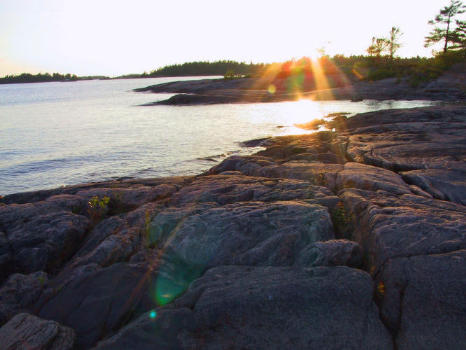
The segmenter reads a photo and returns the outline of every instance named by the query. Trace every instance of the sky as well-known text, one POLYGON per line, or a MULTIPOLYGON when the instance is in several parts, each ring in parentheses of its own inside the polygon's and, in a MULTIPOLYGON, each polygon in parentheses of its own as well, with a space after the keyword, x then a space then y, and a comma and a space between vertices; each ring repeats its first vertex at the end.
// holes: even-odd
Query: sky
POLYGON ((329 54, 365 54, 373 36, 387 36, 392 26, 399 26, 403 34, 398 56, 431 56, 432 48, 423 48, 424 38, 432 28, 427 24, 449 0, 309 0, 305 1, 291 0, 280 1, 270 0, 196 0, 0 0, 0 77, 8 74, 48 72, 70 73, 80 75, 103 75, 114 76, 123 74, 148 72, 165 65, 190 61, 228 59, 249 62, 271 62, 315 55, 316 50, 322 48, 329 54))

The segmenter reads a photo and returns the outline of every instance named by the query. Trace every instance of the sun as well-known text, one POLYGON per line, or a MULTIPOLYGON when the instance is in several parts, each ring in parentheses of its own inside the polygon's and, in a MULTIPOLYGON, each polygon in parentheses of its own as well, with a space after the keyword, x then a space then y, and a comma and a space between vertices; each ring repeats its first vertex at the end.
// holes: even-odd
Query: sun
POLYGON ((316 61, 323 56, 323 54, 322 49, 314 48, 315 49, 311 49, 307 54, 306 57, 309 57, 312 61, 316 61))

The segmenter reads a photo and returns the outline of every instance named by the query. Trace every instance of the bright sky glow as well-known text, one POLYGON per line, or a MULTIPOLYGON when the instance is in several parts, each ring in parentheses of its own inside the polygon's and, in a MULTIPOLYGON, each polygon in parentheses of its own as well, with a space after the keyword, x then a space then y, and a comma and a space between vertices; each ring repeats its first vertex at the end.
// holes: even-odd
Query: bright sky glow
POLYGON ((245 0, 228 1, 216 0, 131 0, 0 0, 0 76, 25 72, 49 72, 72 73, 80 75, 117 75, 147 71, 169 64, 200 60, 231 59, 241 61, 266 62, 279 61, 313 55, 318 48, 324 47, 328 54, 364 54, 371 41, 372 36, 387 36, 391 26, 398 26, 404 34, 401 39, 403 46, 397 53, 401 56, 430 56, 432 49, 423 48, 424 38, 432 28, 426 23, 435 16, 442 7, 448 4, 448 0, 343 0, 323 1, 307 0, 303 1, 245 0))

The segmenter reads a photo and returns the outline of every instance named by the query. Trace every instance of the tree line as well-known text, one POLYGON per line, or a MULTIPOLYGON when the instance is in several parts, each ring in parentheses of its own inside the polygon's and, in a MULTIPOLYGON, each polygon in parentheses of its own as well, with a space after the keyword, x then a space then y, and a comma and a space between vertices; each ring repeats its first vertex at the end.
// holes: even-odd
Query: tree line
POLYGON ((33 74, 27 73, 23 73, 18 75, 7 75, 0 79, 0 84, 28 83, 45 82, 62 82, 83 80, 100 79, 108 79, 108 77, 102 76, 82 76, 78 77, 76 74, 44 73, 33 74))
MULTIPOLYGON (((346 57, 342 55, 336 55, 332 57, 324 55, 318 60, 327 75, 336 75, 337 70, 346 74, 349 79, 359 79, 374 80, 392 77, 407 77, 416 84, 423 81, 427 81, 437 77, 452 65, 465 60, 466 54, 466 21, 459 19, 459 15, 463 14, 466 10, 461 0, 450 0, 450 4, 442 8, 433 20, 427 22, 434 27, 425 38, 425 47, 430 47, 438 43, 442 43, 443 49, 439 52, 434 52, 434 58, 402 58, 396 57, 396 53, 402 45, 401 38, 403 34, 399 27, 393 26, 386 37, 373 37, 370 46, 366 49, 368 56, 360 55, 346 57)), ((221 60, 213 62, 201 61, 169 65, 154 70, 149 73, 125 75, 116 78, 138 78, 184 76, 221 75, 227 79, 231 79, 247 76, 259 76, 272 72, 280 77, 287 77, 291 75, 309 74, 309 58, 269 64, 237 62, 230 60, 221 60)), ((69 74, 49 73, 33 75, 25 73, 17 76, 10 75, 0 79, 0 84, 58 81, 72 81, 88 79, 108 79, 108 77, 79 77, 69 74)))
POLYGON ((18 75, 8 75, 3 78, 0 78, 0 84, 17 83, 45 82, 62 81, 75 81, 79 79, 76 75, 55 73, 52 74, 48 73, 41 73, 33 75, 34 74, 25 73, 18 75))
POLYGON ((262 63, 252 63, 238 62, 230 60, 218 60, 220 61, 211 62, 201 61, 170 65, 155 70, 146 75, 149 77, 161 77, 172 76, 189 75, 193 76, 208 75, 223 75, 227 73, 239 76, 242 75, 247 75, 262 70, 266 65, 262 63))

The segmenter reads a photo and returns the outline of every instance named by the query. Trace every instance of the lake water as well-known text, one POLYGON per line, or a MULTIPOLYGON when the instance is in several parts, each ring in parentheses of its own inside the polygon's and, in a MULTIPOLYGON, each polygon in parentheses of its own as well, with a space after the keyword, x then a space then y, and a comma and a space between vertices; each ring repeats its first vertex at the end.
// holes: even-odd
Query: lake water
POLYGON ((253 104, 235 104, 179 107, 173 106, 139 106, 146 103, 169 98, 172 94, 135 93, 131 89, 175 80, 200 79, 194 78, 163 78, 116 80, 0 85, 0 195, 56 187, 65 185, 127 177, 153 177, 197 174, 208 169, 229 155, 251 153, 258 150, 241 147, 240 142, 261 137, 305 133, 292 125, 299 123, 304 123, 332 112, 344 112, 357 113, 390 108, 405 108, 430 105, 429 101, 363 102, 335 101, 314 102, 307 101, 253 104))

